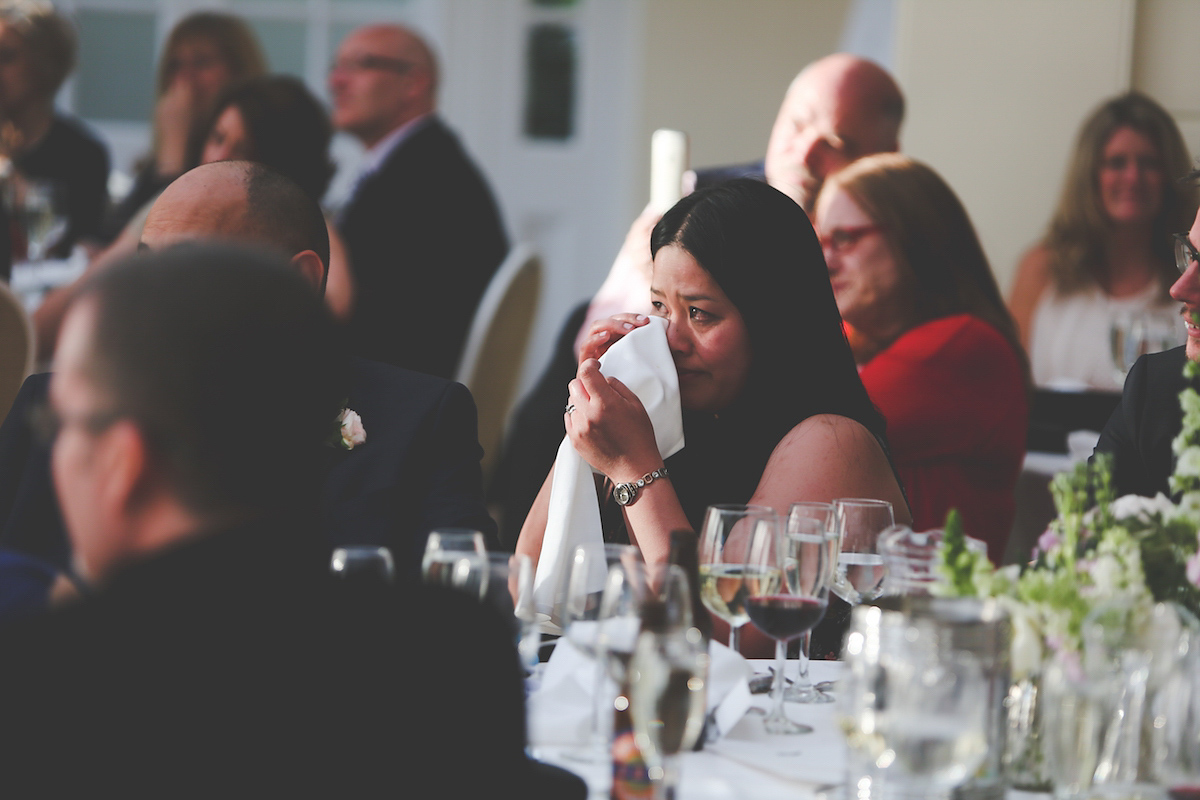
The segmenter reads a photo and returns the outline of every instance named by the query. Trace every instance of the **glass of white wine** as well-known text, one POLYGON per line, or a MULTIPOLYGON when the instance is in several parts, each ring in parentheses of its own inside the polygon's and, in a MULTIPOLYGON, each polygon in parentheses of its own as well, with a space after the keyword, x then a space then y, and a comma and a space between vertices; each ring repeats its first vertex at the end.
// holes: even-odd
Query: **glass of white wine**
POLYGON ((715 615, 726 622, 730 626, 729 648, 740 653, 740 629, 750 620, 745 608, 746 590, 743 580, 751 535, 757 520, 775 518, 774 509, 764 506, 731 504, 710 506, 707 510, 699 543, 699 570, 701 595, 704 605, 715 615))
POLYGON ((488 585, 489 561, 482 533, 472 529, 451 529, 433 530, 428 536, 422 563, 422 576, 427 583, 440 584, 464 591, 482 600, 486 596, 488 585))
POLYGON ((656 612, 646 611, 650 617, 639 635, 629 667, 632 688, 629 707, 636 743, 645 761, 655 800, 674 800, 679 779, 678 754, 693 747, 702 732, 706 715, 708 655, 703 636, 692 624, 691 599, 687 576, 679 566, 670 565, 665 575, 662 587, 649 601, 658 605, 656 612))
POLYGON ((877 599, 883 592, 886 567, 878 548, 879 534, 894 524, 893 506, 888 501, 865 498, 841 498, 833 502, 840 550, 833 588, 834 593, 852 606, 877 599))

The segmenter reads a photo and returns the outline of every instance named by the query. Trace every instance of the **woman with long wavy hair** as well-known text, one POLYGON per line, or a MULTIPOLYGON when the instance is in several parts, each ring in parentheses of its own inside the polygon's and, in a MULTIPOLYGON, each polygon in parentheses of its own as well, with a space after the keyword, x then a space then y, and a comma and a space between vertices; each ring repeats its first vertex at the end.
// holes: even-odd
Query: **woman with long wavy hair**
POLYGON ((1040 385, 1066 383, 1119 392, 1121 384, 1112 362, 1110 339, 1113 322, 1123 315, 1174 308, 1166 292, 1177 277, 1171 234, 1186 230, 1196 210, 1196 187, 1177 182, 1189 169, 1189 156, 1181 135, 1171 116, 1151 98, 1136 91, 1106 101, 1084 122, 1070 163, 1059 202, 1044 239, 1020 261, 1009 304, 1030 357, 1034 381, 1040 385))

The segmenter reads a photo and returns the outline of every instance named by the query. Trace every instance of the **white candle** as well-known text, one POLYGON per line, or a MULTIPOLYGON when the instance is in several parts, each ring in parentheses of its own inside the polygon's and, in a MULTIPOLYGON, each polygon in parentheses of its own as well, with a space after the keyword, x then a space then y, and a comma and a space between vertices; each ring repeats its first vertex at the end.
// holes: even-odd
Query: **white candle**
POLYGON ((651 147, 651 179, 650 204, 658 212, 664 212, 676 203, 682 196, 682 183, 683 175, 688 166, 688 139, 686 134, 680 131, 667 129, 658 129, 652 134, 651 147))

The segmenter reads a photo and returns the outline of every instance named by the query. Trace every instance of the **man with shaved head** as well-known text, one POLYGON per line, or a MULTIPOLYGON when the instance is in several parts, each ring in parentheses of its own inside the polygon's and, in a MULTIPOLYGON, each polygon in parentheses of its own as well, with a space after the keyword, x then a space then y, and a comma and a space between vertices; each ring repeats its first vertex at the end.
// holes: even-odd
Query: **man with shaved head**
MULTIPOLYGON (((480 530, 490 539, 495 527, 484 505, 475 406, 468 390, 459 383, 354 357, 344 395, 347 408, 359 415, 367 439, 348 451, 330 446, 320 498, 322 521, 330 545, 384 545, 392 551, 398 574, 405 580, 417 580, 426 534, 434 528, 465 527, 480 530)), ((160 251, 183 242, 204 240, 256 245, 284 256, 316 291, 324 287, 329 247, 328 233, 318 204, 290 180, 257 163, 219 162, 195 168, 172 183, 154 203, 145 223, 139 250, 160 251)), ((0 430, 0 547, 28 554, 66 571, 72 557, 49 479, 48 448, 34 440, 29 427, 29 410, 45 397, 49 374, 30 376, 0 430)), ((247 420, 247 435, 253 435, 254 422, 247 420)), ((0 585, 0 612, 3 608, 4 587, 0 585)), ((331 435, 337 427, 330 419, 331 435)))
POLYGON ((484 179, 455 136, 436 114, 437 64, 429 46, 412 31, 396 25, 372 25, 355 30, 341 44, 329 76, 335 127, 356 137, 367 150, 355 190, 339 216, 337 225, 346 243, 357 289, 356 306, 349 324, 352 348, 358 355, 447 378, 454 375, 476 307, 508 247, 497 206, 484 179))
POLYGON ((826 178, 861 157, 880 152, 893 152, 899 150, 899 130, 904 116, 904 98, 894 79, 876 63, 849 54, 837 53, 813 62, 798 74, 789 87, 773 126, 764 161, 742 166, 698 172, 697 189, 731 177, 759 177, 789 196, 811 214, 816 196, 826 178))

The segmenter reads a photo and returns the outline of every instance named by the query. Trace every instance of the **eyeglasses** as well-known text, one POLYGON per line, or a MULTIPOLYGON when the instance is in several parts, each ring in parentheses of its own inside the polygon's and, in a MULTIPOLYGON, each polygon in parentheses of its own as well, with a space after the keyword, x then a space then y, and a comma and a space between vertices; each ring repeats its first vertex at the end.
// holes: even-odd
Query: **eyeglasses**
POLYGON ((63 416, 48 403, 44 401, 33 408, 30 412, 30 426, 37 439, 44 444, 51 444, 63 428, 70 424, 77 424, 93 435, 98 435, 110 427, 118 420, 127 415, 123 412, 114 410, 84 414, 63 416))
POLYGON ((388 71, 403 75, 414 67, 413 63, 399 59, 367 54, 369 55, 341 57, 332 63, 329 70, 330 74, 340 71, 360 72, 369 70, 388 71))
POLYGON ((1184 273, 1193 261, 1200 261, 1200 252, 1191 243, 1186 233, 1177 233, 1173 235, 1175 243, 1175 255, 1176 265, 1180 273, 1184 273))
POLYGON ((864 236, 880 230, 880 226, 872 224, 845 228, 835 228, 828 233, 819 237, 819 241, 822 249, 831 251, 838 254, 845 252, 855 246, 864 236))

